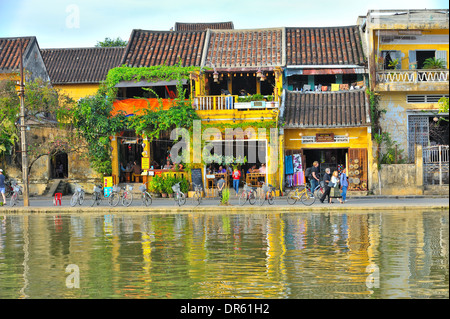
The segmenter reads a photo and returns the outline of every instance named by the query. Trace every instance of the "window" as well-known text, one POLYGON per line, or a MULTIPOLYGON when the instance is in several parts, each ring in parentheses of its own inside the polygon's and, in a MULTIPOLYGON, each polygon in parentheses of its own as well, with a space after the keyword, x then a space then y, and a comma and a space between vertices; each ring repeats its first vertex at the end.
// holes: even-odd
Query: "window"
POLYGON ((407 95, 407 103, 437 103, 441 97, 449 97, 449 95, 407 95))

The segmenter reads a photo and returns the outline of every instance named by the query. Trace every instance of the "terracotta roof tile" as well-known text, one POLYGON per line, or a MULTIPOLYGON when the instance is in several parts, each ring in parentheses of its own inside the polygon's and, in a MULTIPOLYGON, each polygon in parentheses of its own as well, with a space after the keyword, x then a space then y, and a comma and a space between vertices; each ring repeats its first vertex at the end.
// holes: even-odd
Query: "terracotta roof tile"
POLYGON ((358 26, 345 26, 343 27, 300 28, 286 28, 286 61, 287 65, 364 65, 364 58, 358 26))
POLYGON ((273 28, 271 29, 228 30, 208 30, 209 36, 208 46, 204 55, 203 65, 210 66, 208 60, 218 69, 249 68, 283 66, 284 58, 283 44, 284 40, 284 28, 273 28))
POLYGON ((309 128, 332 127, 349 127, 366 126, 370 124, 368 99, 364 90, 352 90, 350 91, 328 92, 312 92, 306 93, 287 91, 286 95, 285 110, 285 117, 286 121, 285 128, 309 128))
POLYGON ((79 83, 97 83, 106 79, 106 76, 109 70, 120 65, 120 62, 125 51, 124 47, 112 47, 108 48, 94 47, 88 48, 74 48, 52 49, 42 49, 41 53, 52 83, 56 84, 79 83))
POLYGON ((208 29, 234 29, 234 27, 233 22, 225 22, 203 23, 186 23, 176 22, 175 25, 175 31, 205 31, 208 29))
POLYGON ((0 38, 0 72, 9 72, 14 71, 19 69, 20 65, 20 43, 23 39, 23 56, 25 56, 28 50, 32 43, 36 41, 36 37, 22 37, 18 38, 0 38))
POLYGON ((176 65, 180 58, 183 66, 200 66, 202 53, 206 32, 204 31, 157 31, 133 30, 125 54, 121 63, 134 67, 147 67, 157 65, 176 65))

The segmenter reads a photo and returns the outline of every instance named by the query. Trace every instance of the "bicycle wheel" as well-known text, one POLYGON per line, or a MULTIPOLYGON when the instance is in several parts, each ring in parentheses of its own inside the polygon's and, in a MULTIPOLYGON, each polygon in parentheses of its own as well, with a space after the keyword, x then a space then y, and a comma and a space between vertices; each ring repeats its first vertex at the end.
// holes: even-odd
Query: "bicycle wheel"
POLYGON ((84 203, 84 199, 85 195, 83 190, 79 195, 78 200, 79 205, 82 205, 84 203))
POLYGON ((315 189, 314 193, 314 197, 318 198, 319 199, 323 196, 324 190, 320 187, 319 187, 315 189))
POLYGON ((269 205, 273 205, 274 203, 274 197, 273 192, 269 192, 267 196, 268 203, 269 205))
POLYGON ((263 206, 266 199, 267 194, 261 194, 261 195, 256 197, 258 197, 258 204, 261 206, 263 206))
POLYGON ((95 191, 92 195, 92 200, 91 198, 90 206, 93 207, 97 202, 97 197, 98 195, 95 191))
POLYGON ((152 199, 151 195, 147 192, 144 192, 142 198, 143 204, 146 206, 150 206, 152 203, 152 199))
POLYGON ((112 192, 110 196, 109 197, 109 204, 112 206, 116 207, 118 204, 120 200, 120 196, 121 197, 118 193, 112 192))
POLYGON ((16 205, 17 201, 18 194, 17 193, 13 193, 13 195, 11 197, 10 202, 10 206, 12 207, 16 205))
POLYGON ((201 198, 200 194, 197 192, 195 192, 193 198, 193 205, 198 206, 200 205, 202 199, 201 198))
POLYGON ((296 190, 290 190, 286 195, 287 200, 288 204, 293 205, 297 202, 298 198, 298 196, 296 190))
POLYGON ((239 205, 242 206, 245 204, 248 199, 247 196, 247 192, 243 191, 239 197, 239 205))
POLYGON ((300 199, 303 204, 307 206, 308 206, 312 205, 315 201, 315 197, 313 195, 310 191, 306 190, 307 191, 303 192, 300 199))
POLYGON ((78 202, 78 194, 76 193, 74 194, 73 195, 70 201, 70 204, 73 208, 78 202))
POLYGON ((133 197, 131 192, 127 191, 125 192, 124 193, 122 199, 122 205, 128 207, 130 206, 133 200, 133 197))
POLYGON ((185 204, 186 202, 186 198, 184 193, 180 192, 176 194, 176 201, 179 207, 180 206, 181 206, 185 204))
POLYGON ((249 195, 248 200, 250 204, 250 205, 254 205, 256 203, 257 197, 256 191, 253 190, 249 195))

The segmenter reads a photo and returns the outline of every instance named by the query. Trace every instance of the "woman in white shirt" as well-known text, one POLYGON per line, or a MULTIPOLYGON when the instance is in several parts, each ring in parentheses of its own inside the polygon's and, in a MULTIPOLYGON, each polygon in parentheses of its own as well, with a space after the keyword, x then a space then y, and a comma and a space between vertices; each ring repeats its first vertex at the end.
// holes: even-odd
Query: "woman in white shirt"
POLYGON ((338 198, 339 202, 342 204, 343 202, 340 197, 341 197, 339 189, 339 178, 338 171, 334 171, 331 177, 331 178, 330 182, 334 185, 332 186, 334 189, 334 196, 330 196, 330 205, 332 202, 332 198, 338 198))

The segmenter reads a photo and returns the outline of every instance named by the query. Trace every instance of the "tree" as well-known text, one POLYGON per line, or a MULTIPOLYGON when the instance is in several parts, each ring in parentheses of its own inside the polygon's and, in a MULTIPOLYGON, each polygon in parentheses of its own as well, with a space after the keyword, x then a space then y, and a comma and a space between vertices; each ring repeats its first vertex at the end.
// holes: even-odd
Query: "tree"
POLYGON ((103 40, 105 41, 97 41, 97 45, 96 43, 95 47, 123 47, 127 46, 127 41, 122 40, 120 37, 115 38, 117 39, 112 39, 108 37, 107 37, 103 40))
MULTIPOLYGON (((33 165, 39 159, 46 156, 52 156, 62 152, 69 153, 78 150, 81 145, 78 139, 75 139, 74 134, 70 133, 71 129, 70 113, 75 101, 71 98, 41 79, 38 78, 32 81, 27 81, 25 85, 25 118, 26 124, 30 129, 27 133, 28 172, 30 172, 33 165), (53 129, 54 133, 50 136, 43 136, 39 133, 44 128, 53 129), (41 135, 42 139, 34 138, 29 137, 41 135), (45 138, 45 144, 41 141, 45 138)), ((15 81, 10 79, 0 81, 0 155, 11 154, 16 165, 22 170, 21 163, 21 153, 18 145, 20 133, 19 118, 20 101, 17 94, 15 81)))
MULTIPOLYGON (((439 107, 439 113, 449 113, 449 98, 447 97, 443 97, 438 100, 439 107)), ((440 119, 444 120, 448 122, 448 119, 441 117, 440 119)))

